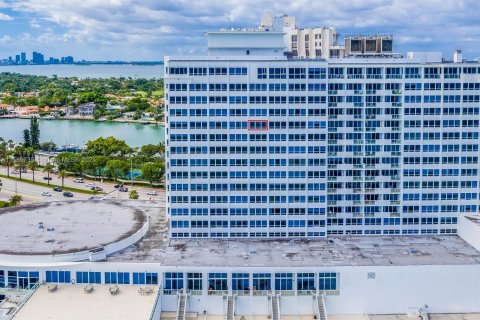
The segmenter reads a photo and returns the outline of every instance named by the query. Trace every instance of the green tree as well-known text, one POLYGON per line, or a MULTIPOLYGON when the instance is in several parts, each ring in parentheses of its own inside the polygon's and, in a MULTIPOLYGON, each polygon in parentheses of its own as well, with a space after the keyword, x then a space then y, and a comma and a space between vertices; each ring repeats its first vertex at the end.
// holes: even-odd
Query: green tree
POLYGON ((53 142, 49 141, 51 142, 44 142, 39 145, 39 150, 46 151, 53 151, 57 149, 57 145, 53 142))
POLYGON ((106 164, 106 165, 108 169, 107 174, 116 181, 119 177, 123 176, 129 172, 129 167, 126 161, 122 160, 115 159, 113 160, 109 160, 106 164))
POLYGON ((15 169, 19 171, 19 175, 20 181, 22 178, 22 174, 26 169, 28 165, 28 161, 24 158, 17 158, 14 165, 15 167, 15 169))
POLYGON ((151 185, 155 182, 160 182, 163 177, 164 173, 164 164, 162 163, 157 162, 154 162, 150 163, 146 163, 142 168, 142 175, 143 179, 147 180, 151 185))
POLYGON ((9 206, 18 206, 21 202, 22 200, 23 202, 23 197, 20 195, 13 195, 9 200, 9 206))
POLYGON ((137 199, 139 198, 139 194, 137 190, 131 190, 129 193, 129 199, 137 199))
POLYGON ((31 145, 31 138, 30 131, 28 129, 24 129, 26 130, 23 130, 23 146, 28 147, 32 146, 31 145))
POLYGON ((130 153, 131 149, 125 142, 125 141, 117 139, 111 136, 106 138, 101 137, 96 140, 88 141, 86 145, 85 154, 92 156, 117 156, 122 157, 130 153))
POLYGON ((61 177, 62 185, 62 189, 64 186, 64 181, 65 177, 68 177, 68 175, 66 171, 64 170, 59 170, 57 174, 60 179, 61 177))
POLYGON ((38 149, 38 148, 40 144, 40 130, 38 120, 37 118, 33 117, 32 119, 31 117, 30 127, 31 145, 34 149, 38 149))
POLYGON ((10 166, 11 168, 14 164, 14 161, 12 157, 13 153, 13 152, 9 150, 5 152, 2 159, 2 164, 7 167, 7 177, 11 176, 10 175, 10 166))
POLYGON ((64 170, 78 174, 84 173, 83 172, 83 170, 81 162, 82 162, 82 155, 77 153, 65 152, 57 155, 56 160, 55 160, 59 170, 64 170))
POLYGON ((28 162, 27 167, 28 165, 28 170, 29 168, 32 172, 32 181, 35 182, 35 172, 38 168, 39 165, 38 164, 35 160, 31 160, 33 161, 28 162))
POLYGON ((48 163, 44 166, 43 172, 47 173, 47 184, 50 185, 50 176, 54 168, 54 166, 52 164, 48 163))
POLYGON ((93 102, 96 104, 104 106, 107 102, 107 100, 104 95, 96 91, 92 91, 94 92, 88 92, 80 93, 78 96, 78 103, 82 104, 84 103, 93 102))

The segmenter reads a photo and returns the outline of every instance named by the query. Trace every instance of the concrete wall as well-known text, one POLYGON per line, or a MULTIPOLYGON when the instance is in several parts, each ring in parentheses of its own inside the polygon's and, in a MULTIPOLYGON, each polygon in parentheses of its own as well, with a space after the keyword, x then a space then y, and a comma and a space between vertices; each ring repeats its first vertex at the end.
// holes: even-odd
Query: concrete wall
MULTIPOLYGON (((377 266, 346 266, 317 268, 241 267, 232 268, 190 267, 175 266, 169 267, 154 263, 84 262, 80 263, 26 264, 21 266, 1 263, 0 270, 40 271, 40 281, 45 280, 45 270, 68 270, 72 272, 72 279, 75 279, 75 271, 93 271, 102 272, 102 281, 104 281, 104 272, 158 272, 159 281, 163 283, 163 273, 168 271, 185 272, 202 272, 204 279, 204 295, 190 295, 187 311, 202 313, 205 309, 208 314, 223 314, 227 303, 222 296, 207 295, 205 284, 208 272, 243 272, 247 273, 262 272, 335 272, 339 273, 338 288, 339 295, 330 295, 326 297, 326 309, 329 314, 352 314, 375 313, 379 314, 406 313, 409 308, 428 305, 429 311, 435 313, 457 313, 480 312, 480 264, 473 265, 377 266)), ((237 296, 236 309, 238 315, 269 315, 269 299, 265 296, 237 296)), ((313 314, 313 300, 311 296, 281 296, 281 314, 313 314)), ((162 311, 176 311, 178 295, 161 295, 160 300, 162 311)))
MULTIPOLYGON (((464 240, 476 249, 480 251, 480 225, 468 219, 464 216, 460 215, 458 219, 458 235, 464 240)), ((480 223, 480 215, 472 216, 477 218, 480 223)))

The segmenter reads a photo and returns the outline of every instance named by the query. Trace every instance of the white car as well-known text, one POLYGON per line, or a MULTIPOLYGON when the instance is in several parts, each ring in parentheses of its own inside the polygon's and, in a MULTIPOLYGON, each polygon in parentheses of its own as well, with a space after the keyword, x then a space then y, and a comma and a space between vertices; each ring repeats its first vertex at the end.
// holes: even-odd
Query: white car
POLYGON ((94 188, 97 186, 93 183, 89 183, 85 185, 87 186, 85 187, 90 188, 94 188))
POLYGON ((84 183, 84 179, 82 178, 75 178, 73 181, 73 182, 78 183, 84 183))
POLYGON ((147 194, 147 195, 154 196, 158 195, 159 194, 155 191, 151 190, 152 191, 148 191, 147 194))
POLYGON ((42 196, 47 197, 51 197, 52 194, 50 192, 44 191, 46 192, 42 192, 42 196))

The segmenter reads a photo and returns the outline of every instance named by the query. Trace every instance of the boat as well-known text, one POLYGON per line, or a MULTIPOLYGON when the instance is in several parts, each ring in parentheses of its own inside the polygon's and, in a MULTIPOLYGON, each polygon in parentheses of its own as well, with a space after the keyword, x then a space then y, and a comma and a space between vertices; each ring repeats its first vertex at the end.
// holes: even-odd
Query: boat
POLYGON ((55 117, 51 115, 49 115, 41 117, 41 119, 46 120, 51 120, 55 119, 55 117))

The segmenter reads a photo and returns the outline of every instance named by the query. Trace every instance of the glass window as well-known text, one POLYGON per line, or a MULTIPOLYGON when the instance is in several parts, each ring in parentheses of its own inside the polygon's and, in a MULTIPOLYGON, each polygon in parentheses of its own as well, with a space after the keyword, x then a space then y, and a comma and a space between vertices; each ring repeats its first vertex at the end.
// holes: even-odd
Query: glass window
POLYGON ((187 289, 194 291, 201 291, 202 289, 202 273, 187 273, 187 289))
POLYGON ((320 290, 324 291, 333 290, 337 290, 337 273, 320 273, 319 276, 319 286, 320 290))
POLYGON ((271 289, 271 274, 269 273, 254 273, 253 276, 253 285, 254 295, 256 291, 270 291, 271 289))
POLYGON ((235 292, 242 294, 248 294, 250 290, 249 281, 249 274, 247 273, 233 273, 232 276, 232 290, 235 292))
POLYGON ((208 276, 208 290, 209 294, 221 293, 226 290, 228 290, 227 283, 227 273, 209 273, 208 276))
POLYGON ((314 273, 298 273, 297 276, 297 291, 312 291, 316 290, 315 285, 315 277, 314 273))
POLYGON ((293 290, 293 274, 291 273, 276 273, 275 276, 275 290, 278 291, 289 291, 293 290))
POLYGON ((167 272, 166 272, 164 278, 165 276, 164 285, 164 293, 169 294, 174 294, 179 290, 183 289, 183 273, 167 272))

